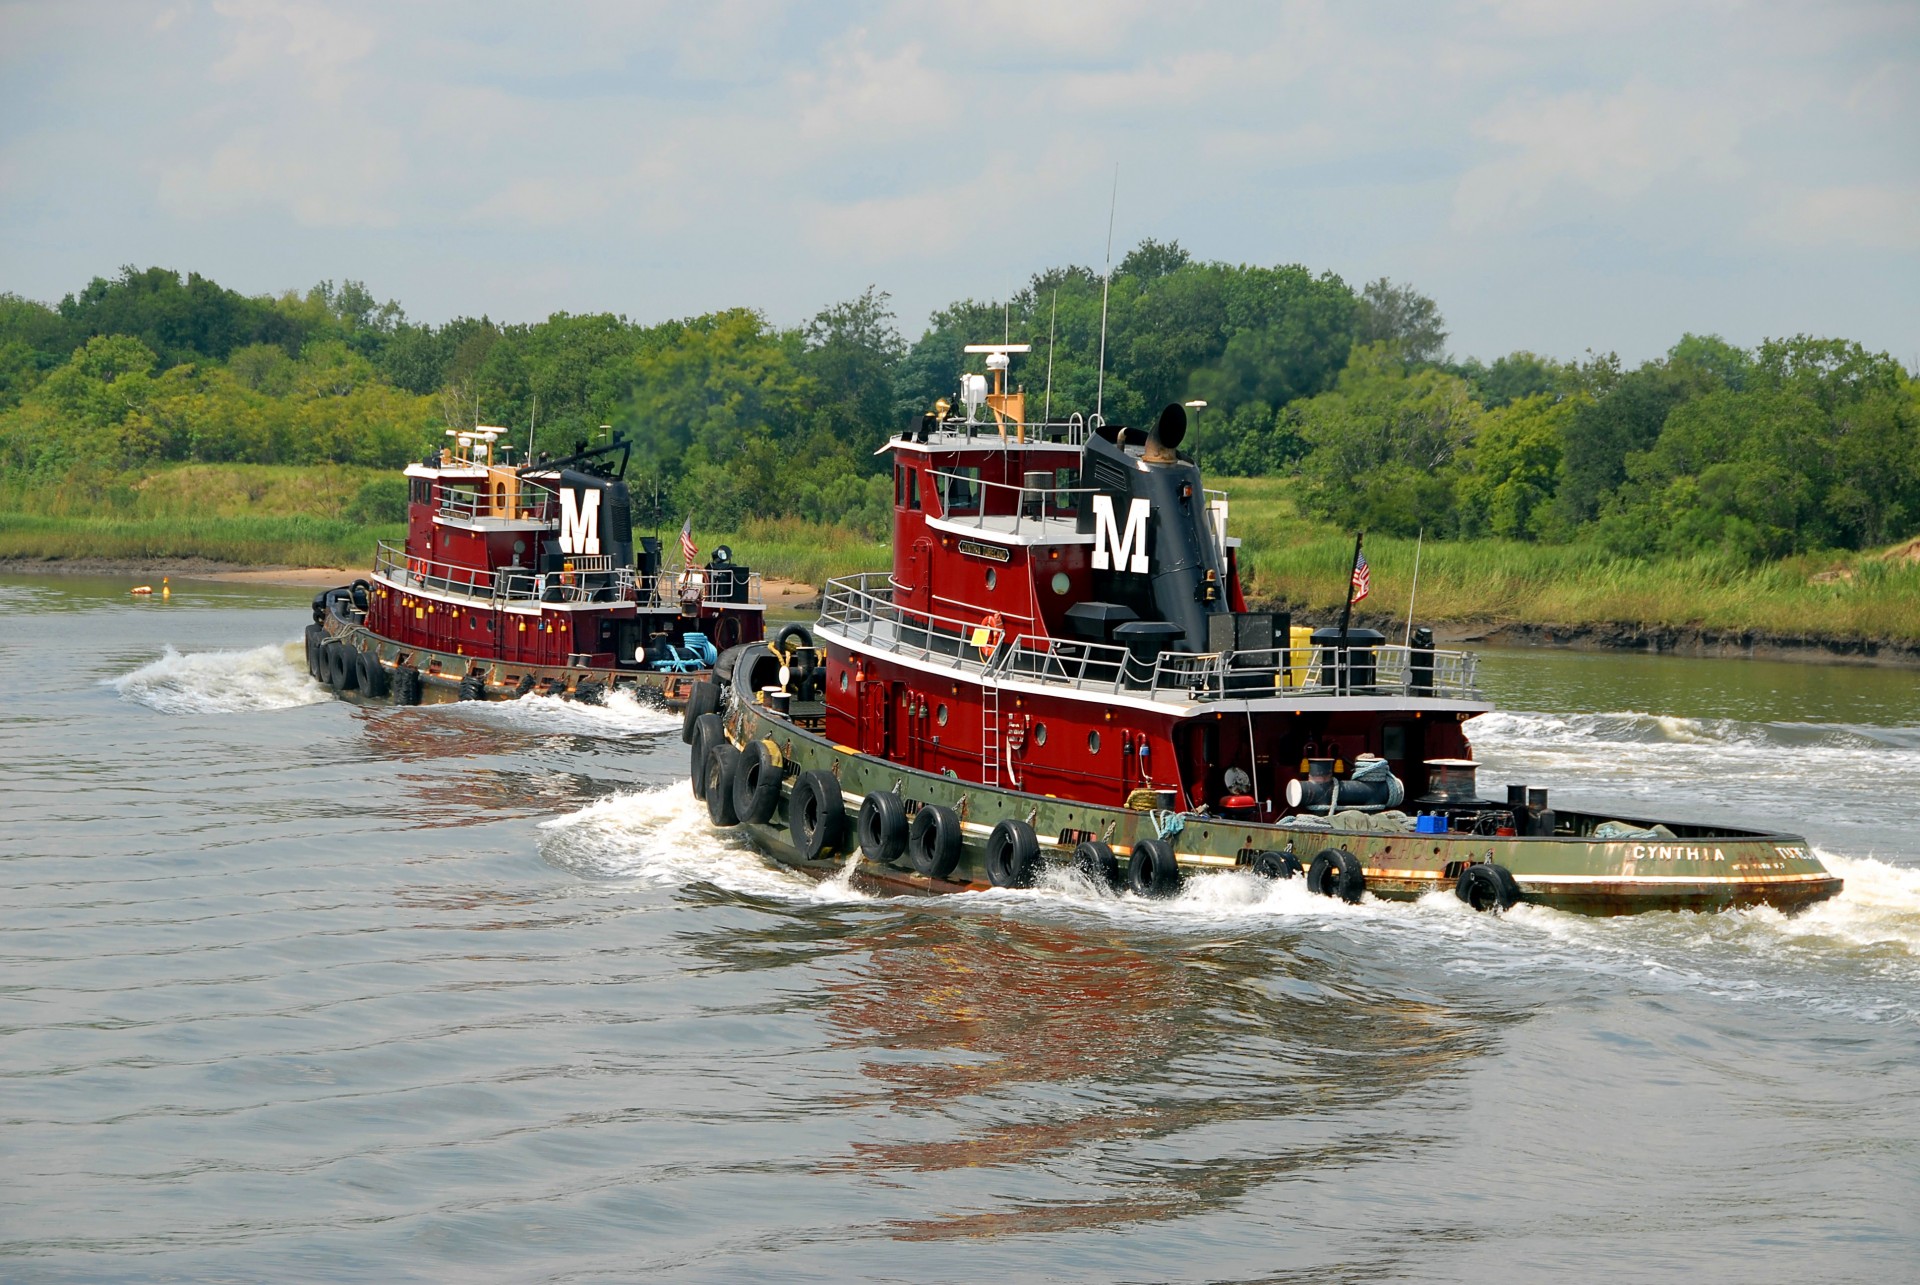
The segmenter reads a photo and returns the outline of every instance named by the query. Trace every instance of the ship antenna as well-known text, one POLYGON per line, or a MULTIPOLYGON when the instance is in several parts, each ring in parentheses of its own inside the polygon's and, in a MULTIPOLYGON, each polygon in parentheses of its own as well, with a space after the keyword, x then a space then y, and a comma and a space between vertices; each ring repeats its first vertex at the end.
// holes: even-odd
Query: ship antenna
POLYGON ((1417 538, 1415 566, 1413 572, 1412 587, 1410 591, 1405 639, 1403 646, 1410 648, 1415 599, 1417 595, 1418 578, 1420 566, 1421 549, 1423 544, 1424 527, 1422 527, 1417 538))
POLYGON ((1057 319, 1057 286, 1053 292, 1050 319, 1045 410, 1043 414, 1043 423, 1051 422, 1050 415, 1055 335, 1055 327, 1057 319))
POLYGON ((530 414, 529 435, 529 445, 527 455, 528 462, 532 462, 534 457, 535 423, 537 416, 537 391, 532 394, 532 410, 530 414))
POLYGON ((1106 265, 1103 283, 1101 331, 1096 399, 1096 415, 1103 415, 1104 361, 1107 333, 1108 303, 1111 275, 1111 252, 1115 212, 1117 208, 1117 181, 1119 166, 1116 161, 1110 204, 1110 216, 1106 252, 1106 265))

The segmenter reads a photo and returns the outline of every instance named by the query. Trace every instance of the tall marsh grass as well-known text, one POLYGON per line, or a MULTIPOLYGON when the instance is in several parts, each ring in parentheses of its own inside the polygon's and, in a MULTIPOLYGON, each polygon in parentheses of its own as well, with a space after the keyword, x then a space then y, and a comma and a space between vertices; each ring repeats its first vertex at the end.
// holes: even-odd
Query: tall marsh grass
MULTIPOLYGON (((1849 553, 1813 555, 1758 566, 1714 554, 1656 561, 1615 559, 1588 545, 1545 545, 1481 540, 1425 543, 1420 553, 1417 619, 1424 622, 1488 622, 1570 626, 1602 623, 1731 631, 1756 630, 1773 636, 1920 642, 1920 563, 1849 553)), ((83 479, 50 487, 0 479, 0 558, 207 559, 231 563, 362 567, 370 564, 376 539, 400 539, 400 526, 356 523, 342 516, 363 486, 390 473, 341 466, 196 465, 163 469, 148 475, 83 479)), ((1242 568, 1250 600, 1287 606, 1317 621, 1333 620, 1340 609, 1352 553, 1352 534, 1299 514, 1283 478, 1223 480, 1231 499, 1230 530, 1242 540, 1242 568)), ((890 566, 890 546, 846 527, 789 519, 747 521, 737 532, 695 531, 702 552, 727 543, 740 561, 769 576, 818 585, 830 577, 890 566)), ((1372 535, 1366 540, 1373 590, 1356 615, 1377 624, 1404 618, 1413 581, 1416 541, 1372 535)), ((671 559, 676 532, 662 531, 671 559)))

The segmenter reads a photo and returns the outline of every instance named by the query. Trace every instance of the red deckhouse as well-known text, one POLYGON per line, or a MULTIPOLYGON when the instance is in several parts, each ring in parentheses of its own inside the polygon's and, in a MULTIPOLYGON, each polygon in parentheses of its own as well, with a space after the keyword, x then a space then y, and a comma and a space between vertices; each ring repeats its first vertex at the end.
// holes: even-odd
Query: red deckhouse
POLYGON ((1290 811, 1285 791, 1310 759, 1333 759, 1342 773, 1362 753, 1384 757, 1410 797, 1427 793, 1431 761, 1465 756, 1461 720, 1489 708, 1474 691, 1471 656, 1434 650, 1424 629, 1402 648, 1369 631, 1295 630, 1288 614, 1247 611, 1224 494, 1203 489, 1198 468, 1179 451, 1185 412, 1171 406, 1151 433, 1083 423, 1026 425, 1022 394, 1004 386, 1011 345, 981 345, 995 386, 970 375, 962 415, 941 407, 884 447, 894 462, 894 570, 829 581, 815 634, 826 655, 825 730, 828 739, 891 762, 997 788, 1119 806, 1148 789, 1174 808, 1273 820, 1290 811))

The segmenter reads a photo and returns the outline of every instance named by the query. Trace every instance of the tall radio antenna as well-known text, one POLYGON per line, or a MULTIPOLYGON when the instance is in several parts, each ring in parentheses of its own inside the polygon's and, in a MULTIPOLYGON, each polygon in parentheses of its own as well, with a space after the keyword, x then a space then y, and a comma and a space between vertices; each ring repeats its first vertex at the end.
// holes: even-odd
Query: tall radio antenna
POLYGON ((1106 247, 1106 262, 1103 283, 1101 330, 1096 398, 1096 415, 1103 415, 1104 361, 1107 334, 1108 302, 1111 274, 1111 254, 1115 212, 1117 208, 1117 182, 1119 166, 1116 161, 1110 203, 1109 230, 1106 247))
POLYGON ((1045 406, 1043 414, 1043 423, 1050 423, 1051 389, 1056 325, 1057 319, 1057 286, 1053 292, 1050 319, 1048 354, 1048 363, 1045 406))

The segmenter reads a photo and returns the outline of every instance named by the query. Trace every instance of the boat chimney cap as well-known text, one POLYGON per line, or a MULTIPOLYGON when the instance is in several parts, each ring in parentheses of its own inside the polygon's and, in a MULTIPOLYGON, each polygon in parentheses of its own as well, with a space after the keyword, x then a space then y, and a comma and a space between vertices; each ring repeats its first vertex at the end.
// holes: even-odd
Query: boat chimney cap
POLYGON ((1147 463, 1169 464, 1177 461, 1177 449, 1187 432, 1187 416, 1184 407, 1178 403, 1169 403, 1162 411, 1148 436, 1142 458, 1147 463))

